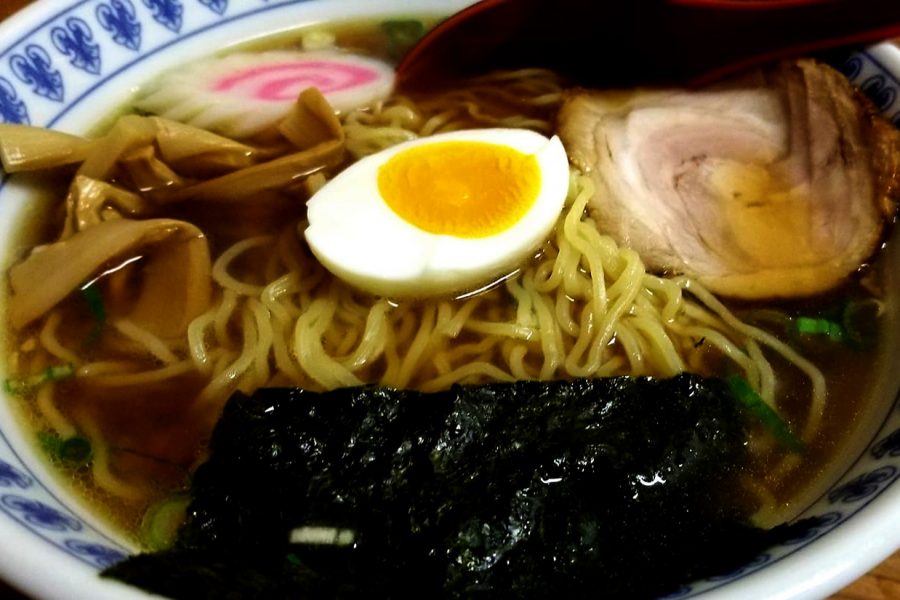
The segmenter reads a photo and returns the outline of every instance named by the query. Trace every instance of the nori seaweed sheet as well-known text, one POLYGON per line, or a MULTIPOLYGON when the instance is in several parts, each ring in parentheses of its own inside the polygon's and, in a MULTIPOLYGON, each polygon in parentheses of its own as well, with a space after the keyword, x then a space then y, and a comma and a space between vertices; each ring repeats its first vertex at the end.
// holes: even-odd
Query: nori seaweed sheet
POLYGON ((251 396, 236 393, 228 402, 213 434, 210 459, 195 472, 188 518, 172 550, 132 557, 108 569, 104 574, 174 598, 652 598, 672 591, 680 584, 738 567, 775 540, 798 533, 786 527, 765 531, 749 526, 736 481, 746 460, 746 418, 721 380, 682 375, 671 379, 619 378, 461 386, 431 394, 366 386, 318 393, 286 388, 261 389, 251 396), (313 528, 349 543, 290 543, 290 531, 313 528))

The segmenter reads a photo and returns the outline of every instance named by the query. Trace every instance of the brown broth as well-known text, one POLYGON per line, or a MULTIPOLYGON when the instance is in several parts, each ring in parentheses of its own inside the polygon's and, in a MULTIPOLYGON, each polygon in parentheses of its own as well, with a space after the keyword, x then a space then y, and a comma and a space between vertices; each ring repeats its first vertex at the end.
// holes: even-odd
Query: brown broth
MULTIPOLYGON (((198 375, 187 375, 163 383, 124 390, 77 380, 68 381, 59 386, 60 410, 81 430, 99 429, 111 449, 112 466, 126 479, 147 490, 143 498, 132 502, 123 501, 96 487, 85 469, 60 469, 60 474, 74 486, 78 494, 97 507, 112 524, 135 538, 147 506, 187 487, 191 471, 203 459, 213 421, 208 413, 198 410, 195 397, 205 382, 198 375)), ((854 351, 837 345, 812 358, 826 374, 829 391, 827 409, 820 435, 811 444, 794 476, 775 480, 767 475, 782 458, 778 457, 755 464, 756 475, 767 482, 788 517, 797 510, 793 500, 802 497, 821 476, 837 468, 835 460, 866 411, 865 399, 875 382, 885 343, 868 351, 854 351)), ((198 224, 209 236, 216 255, 238 238, 261 233, 273 233, 303 217, 302 199, 286 194, 282 200, 262 209, 232 211, 227 209, 211 214, 193 206, 176 209, 170 216, 198 224)), ((779 393, 789 424, 799 430, 809 401, 809 384, 794 368, 774 361, 781 387, 779 393)), ((353 23, 334 27, 340 46, 362 49, 377 55, 389 53, 389 43, 381 30, 369 23, 353 23)), ((75 345, 89 336, 93 320, 82 299, 73 297, 65 303, 66 321, 78 324, 64 332, 64 339, 75 345)), ((25 225, 29 246, 52 238, 59 225, 52 214, 34 214, 25 225)), ((855 283, 830 298, 802 304, 771 306, 790 314, 806 314, 842 295, 861 293, 855 283)), ((26 427, 35 433, 48 428, 30 398, 16 403, 26 427)), ((509 300, 501 288, 488 291, 483 313, 509 312, 509 300)), ((292 45, 291 38, 279 38, 253 43, 255 49, 292 45)), ((103 341, 84 347, 85 357, 105 355, 103 341)), ((238 265, 248 277, 259 274, 258 264, 238 265)), ((7 337, 22 342, 36 333, 33 328, 7 337)), ((736 306, 736 312, 746 314, 758 307, 736 306)), ((155 361, 148 357, 145 368, 156 367, 155 361)), ((63 190, 65 184, 56 181, 51 186, 63 190)))

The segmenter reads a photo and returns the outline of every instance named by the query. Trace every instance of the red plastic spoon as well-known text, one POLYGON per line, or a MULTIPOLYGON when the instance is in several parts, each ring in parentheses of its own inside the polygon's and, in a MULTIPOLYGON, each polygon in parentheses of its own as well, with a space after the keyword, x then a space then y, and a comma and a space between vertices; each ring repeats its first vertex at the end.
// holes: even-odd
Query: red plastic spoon
POLYGON ((807 54, 835 47, 869 43, 900 35, 900 0, 484 0, 450 17, 429 33, 407 54, 398 67, 398 79, 407 85, 424 85, 443 77, 482 72, 491 68, 537 66, 553 68, 586 85, 632 85, 662 83, 703 83, 744 68, 780 58, 807 54))

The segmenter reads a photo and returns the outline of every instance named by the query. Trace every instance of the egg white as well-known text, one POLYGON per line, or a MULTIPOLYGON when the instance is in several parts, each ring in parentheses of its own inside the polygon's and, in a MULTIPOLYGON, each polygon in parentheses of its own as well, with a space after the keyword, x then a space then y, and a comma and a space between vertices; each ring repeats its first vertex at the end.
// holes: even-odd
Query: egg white
POLYGON ((336 276, 368 292, 385 297, 417 297, 465 292, 476 289, 513 270, 533 253, 547 237, 557 221, 565 203, 569 180, 568 160, 560 140, 555 136, 551 139, 529 130, 494 128, 451 132, 405 142, 359 160, 326 184, 308 202, 308 226, 304 236, 317 259, 336 276), (536 157, 541 177, 540 188, 534 204, 520 220, 502 232, 487 237, 467 238, 429 233, 407 222, 391 210, 378 191, 378 171, 383 164, 396 154, 411 147, 447 141, 471 141, 503 145, 536 157))

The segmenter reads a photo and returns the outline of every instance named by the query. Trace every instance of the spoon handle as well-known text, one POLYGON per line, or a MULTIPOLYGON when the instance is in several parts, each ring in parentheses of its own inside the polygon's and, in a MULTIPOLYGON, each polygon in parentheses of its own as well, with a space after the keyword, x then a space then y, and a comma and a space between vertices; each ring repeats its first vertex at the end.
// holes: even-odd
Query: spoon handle
POLYGON ((835 47, 869 43, 900 35, 900 0, 636 0, 605 2, 594 0, 484 0, 449 18, 418 43, 397 67, 400 82, 433 81, 439 77, 498 67, 542 66, 559 70, 581 84, 610 86, 667 83, 702 83, 771 60, 812 53, 835 47))
POLYGON ((811 54, 827 49, 872 43, 900 35, 900 2, 892 0, 667 0, 672 14, 672 42, 680 45, 676 55, 683 60, 682 68, 673 63, 673 71, 695 84, 701 84, 742 69, 778 59, 811 54))
POLYGON ((801 6, 819 5, 835 0, 668 0, 668 3, 689 6, 693 6, 715 8, 735 8, 755 10, 762 9, 766 10, 771 9, 780 9, 801 6))

